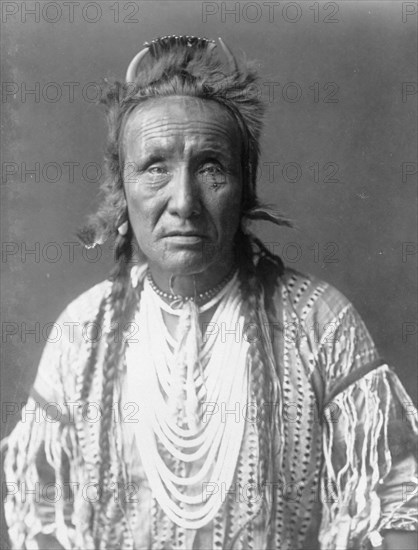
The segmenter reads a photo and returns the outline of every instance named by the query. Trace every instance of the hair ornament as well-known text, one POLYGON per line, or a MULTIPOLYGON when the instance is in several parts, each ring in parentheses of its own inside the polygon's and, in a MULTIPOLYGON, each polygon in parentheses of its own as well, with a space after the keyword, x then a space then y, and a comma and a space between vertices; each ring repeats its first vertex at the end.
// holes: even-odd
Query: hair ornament
MULTIPOLYGON (((211 50, 216 46, 216 42, 210 39, 187 35, 167 35, 144 43, 144 48, 133 58, 128 67, 126 75, 126 82, 129 83, 135 82, 139 66, 144 57, 149 53, 153 59, 157 59, 163 54, 167 52, 174 46, 184 46, 197 49, 206 49, 211 50)), ((231 68, 237 70, 237 65, 231 51, 219 37, 219 41, 231 68)))
POLYGON ((222 49, 227 59, 228 64, 231 71, 232 72, 239 72, 239 67, 237 61, 232 52, 226 44, 222 39, 221 37, 218 37, 219 42, 222 49))
POLYGON ((136 79, 137 70, 140 63, 147 53, 148 53, 149 49, 148 47, 145 47, 133 58, 128 67, 126 75, 126 81, 127 83, 131 83, 135 81, 136 79))

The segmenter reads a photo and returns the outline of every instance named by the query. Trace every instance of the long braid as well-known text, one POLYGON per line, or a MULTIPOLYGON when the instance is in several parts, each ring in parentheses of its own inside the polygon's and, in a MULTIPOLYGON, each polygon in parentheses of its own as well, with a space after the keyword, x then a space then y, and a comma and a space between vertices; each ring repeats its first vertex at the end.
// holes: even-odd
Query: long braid
POLYGON ((284 264, 281 258, 273 253, 263 244, 261 240, 254 236, 251 236, 253 242, 255 243, 259 250, 258 254, 259 259, 257 266, 257 273, 259 280, 264 281, 264 290, 265 288, 264 297, 265 297, 264 304, 267 311, 271 311, 274 307, 274 300, 272 299, 272 295, 275 291, 277 280, 282 278, 285 270, 284 264))
MULTIPOLYGON (((93 338, 92 331, 87 331, 86 338, 90 347, 90 352, 83 375, 82 385, 79 396, 81 405, 87 401, 93 378, 94 373, 97 367, 96 362, 98 347, 99 337, 93 338)), ((100 331, 102 326, 106 308, 106 295, 101 301, 95 323, 96 328, 100 331)))
MULTIPOLYGON (((111 296, 104 296, 101 301, 94 325, 91 330, 87 331, 86 338, 90 346, 90 350, 89 357, 86 363, 86 367, 83 373, 83 384, 80 393, 80 399, 83 403, 87 400, 90 390, 93 377, 96 367, 96 360, 98 348, 98 344, 100 340, 99 336, 93 337, 93 329, 96 328, 99 335, 103 328, 105 313, 107 308, 111 307, 111 303, 114 293, 112 288, 111 296)), ((130 229, 126 236, 120 236, 116 239, 115 246, 115 254, 116 264, 112 273, 114 279, 120 276, 123 278, 126 277, 129 263, 132 259, 132 234, 130 229)))
POLYGON ((112 420, 113 411, 114 389, 118 371, 120 367, 124 347, 123 328, 131 318, 137 302, 136 291, 132 286, 130 276, 129 263, 132 257, 131 235, 129 231, 128 234, 117 238, 115 244, 115 256, 117 263, 114 271, 111 292, 108 300, 111 313, 111 324, 105 338, 106 355, 104 359, 101 404, 101 418, 99 442, 101 457, 99 472, 99 486, 101 490, 101 496, 98 503, 97 518, 94 535, 99 547, 104 547, 112 526, 106 514, 110 497, 112 493, 109 489, 109 483, 111 476, 112 420))
POLYGON ((280 421, 274 405, 280 401, 277 382, 278 376, 277 370, 270 357, 259 335, 265 333, 262 329, 264 323, 259 312, 265 309, 266 305, 262 299, 264 292, 269 292, 275 286, 267 284, 265 290, 261 284, 265 270, 275 281, 281 274, 283 265, 278 257, 271 258, 267 250, 259 241, 245 233, 240 231, 237 237, 237 255, 240 259, 240 267, 239 274, 241 291, 245 305, 246 320, 250 327, 256 327, 256 334, 246 335, 250 343, 249 356, 251 371, 252 392, 256 399, 259 446, 258 483, 264 497, 264 503, 267 507, 267 523, 266 530, 268 532, 272 507, 272 497, 268 483, 275 452, 273 435, 280 421), (259 261, 255 266, 252 240, 259 247, 259 261), (268 409, 270 403, 274 404, 272 408, 268 409), (270 263, 267 271, 266 262, 270 263))
MULTIPOLYGON (((81 449, 87 452, 86 429, 83 416, 84 406, 88 406, 89 396, 93 381, 94 374, 97 370, 97 353, 99 345, 99 337, 93 339, 91 331, 88 330, 86 334, 86 345, 90 348, 88 352, 88 358, 83 366, 83 370, 78 374, 76 390, 77 392, 78 406, 74 421, 77 434, 78 443, 81 449)), ((96 318, 97 327, 101 327, 105 314, 107 298, 106 295, 101 301, 96 318)), ((97 477, 97 472, 92 464, 86 463, 86 467, 93 480, 96 481, 97 477)), ((92 530, 96 517, 94 504, 90 509, 90 515, 88 520, 92 530)), ((98 461, 100 451, 97 447, 93 447, 94 449, 93 461, 98 461)))

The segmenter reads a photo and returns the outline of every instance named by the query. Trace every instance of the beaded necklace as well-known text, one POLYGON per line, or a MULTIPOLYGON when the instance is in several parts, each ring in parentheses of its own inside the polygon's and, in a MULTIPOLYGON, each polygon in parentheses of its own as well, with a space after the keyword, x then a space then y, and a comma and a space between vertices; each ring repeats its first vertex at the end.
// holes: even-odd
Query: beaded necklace
MULTIPOLYGON (((169 303, 170 307, 173 309, 181 308, 185 302, 193 301, 197 304, 204 305, 213 299, 232 278, 236 272, 236 268, 233 268, 224 279, 223 279, 215 286, 201 293, 197 293, 193 296, 184 296, 172 293, 168 293, 161 290, 157 285, 153 279, 150 270, 147 271, 147 278, 150 285, 154 292, 159 296, 169 303)), ((172 287, 170 277, 170 290, 172 287)))
POLYGON ((215 409, 221 405, 230 411, 239 403, 244 407, 248 400, 248 371, 247 360, 248 342, 232 336, 226 341, 218 337, 205 337, 204 343, 199 337, 198 319, 193 314, 217 305, 212 321, 215 327, 225 323, 228 328, 244 325, 238 280, 236 272, 217 294, 200 309, 193 300, 184 301, 181 307, 172 308, 152 286, 148 276, 144 282, 140 309, 135 316, 140 336, 136 343, 129 342, 126 350, 127 370, 127 390, 140 407, 141 413, 139 422, 131 426, 146 475, 154 497, 166 515, 177 525, 186 529, 198 529, 208 524, 222 508, 223 497, 233 480, 243 436, 245 423, 244 419, 237 423, 234 415, 223 415, 215 409), (179 325, 186 326, 177 341, 170 335, 164 322, 162 309, 180 317, 179 325), (180 463, 179 474, 168 466, 164 459, 168 455, 180 463), (196 350, 190 343, 194 340, 196 350))

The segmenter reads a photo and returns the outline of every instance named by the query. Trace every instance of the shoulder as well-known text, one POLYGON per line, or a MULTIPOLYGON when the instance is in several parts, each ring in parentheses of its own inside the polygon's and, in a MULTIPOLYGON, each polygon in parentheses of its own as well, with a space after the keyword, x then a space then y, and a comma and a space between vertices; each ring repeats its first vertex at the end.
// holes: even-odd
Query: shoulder
POLYGON ((103 300, 107 296, 111 289, 112 285, 112 280, 107 279, 90 288, 81 294, 68 304, 61 315, 62 319, 64 317, 78 323, 83 324, 94 321, 97 315, 103 300))
POLYGON ((333 354, 345 348, 354 350, 355 354, 375 357, 375 348, 372 338, 359 313, 347 297, 332 285, 313 275, 299 272, 287 267, 277 283, 275 293, 275 306, 285 329, 297 326, 298 331, 309 336, 310 344, 310 349, 317 357, 320 353, 333 354))
POLYGON ((47 340, 43 353, 41 363, 49 362, 54 363, 59 358, 63 359, 63 363, 70 364, 76 359, 82 356, 84 351, 87 351, 94 338, 93 334, 102 333, 102 327, 97 323, 99 311, 103 300, 111 288, 112 284, 110 280, 106 280, 95 285, 70 302, 66 308, 61 313, 56 322, 58 338, 47 340))
POLYGON ((329 321, 336 320, 354 307, 345 295, 332 285, 321 279, 311 274, 302 273, 291 268, 286 267, 276 287, 275 300, 282 302, 285 309, 292 311, 292 316, 296 315, 299 319, 308 319, 315 316, 315 320, 324 322, 329 321))
POLYGON ((64 396, 72 395, 75 391, 76 377, 78 366, 82 366, 88 358, 90 343, 92 342, 91 331, 97 328, 101 330, 95 323, 103 299, 111 288, 111 281, 107 280, 95 285, 74 299, 62 312, 55 323, 55 334, 46 341, 38 368, 37 376, 32 389, 32 393, 39 402, 55 402, 62 403, 66 400, 64 396))
MULTIPOLYGON (((277 300, 281 300, 284 319, 284 329, 297 323, 299 334, 304 334, 309 340, 309 353, 318 364, 322 364, 321 368, 329 381, 337 380, 351 371, 378 359, 378 354, 371 336, 361 317, 353 305, 343 293, 328 283, 310 274, 304 274, 291 269, 286 269, 276 289, 277 300)), ((300 343, 300 350, 304 345, 300 343)))

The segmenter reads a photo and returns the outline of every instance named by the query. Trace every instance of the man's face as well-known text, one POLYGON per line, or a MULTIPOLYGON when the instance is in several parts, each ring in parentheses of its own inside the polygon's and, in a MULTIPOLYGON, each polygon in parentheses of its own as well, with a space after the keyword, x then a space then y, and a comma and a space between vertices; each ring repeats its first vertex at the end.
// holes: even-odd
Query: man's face
POLYGON ((150 100, 136 108, 127 121, 123 137, 123 146, 125 154, 124 180, 130 223, 140 248, 147 257, 151 268, 167 274, 188 275, 200 273, 209 268, 215 273, 217 269, 224 271, 226 265, 230 265, 233 255, 233 242, 239 224, 242 189, 241 166, 241 138, 236 123, 226 109, 215 102, 200 100, 196 98, 175 96, 167 98, 150 100))

